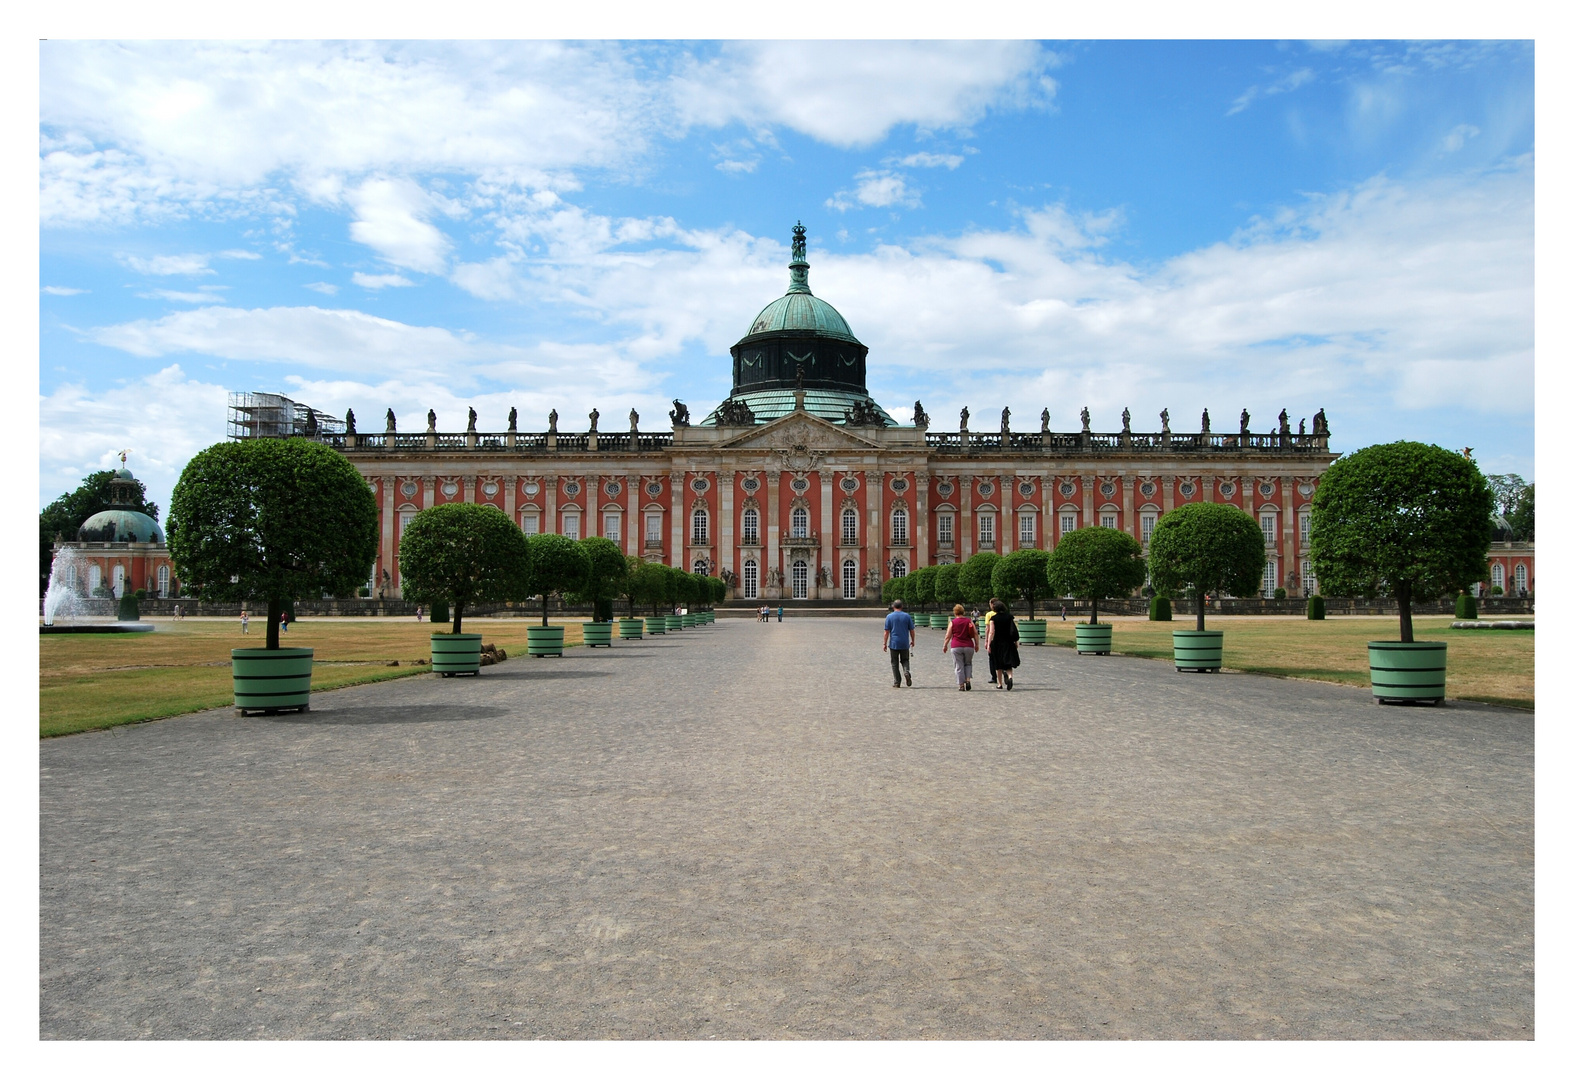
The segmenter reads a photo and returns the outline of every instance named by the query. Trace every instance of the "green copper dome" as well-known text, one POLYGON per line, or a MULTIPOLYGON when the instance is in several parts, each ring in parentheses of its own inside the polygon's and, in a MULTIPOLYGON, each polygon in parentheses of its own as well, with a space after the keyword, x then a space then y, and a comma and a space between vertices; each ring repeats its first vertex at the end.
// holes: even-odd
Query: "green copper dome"
POLYGON ((857 344, 859 343, 844 318, 832 305, 808 293, 805 285, 805 292, 790 292, 766 306, 754 320, 744 340, 759 334, 787 331, 798 331, 857 344))
POLYGON ((164 535, 159 525, 149 516, 134 510, 116 508, 100 511, 87 519, 78 530, 78 541, 87 542, 164 543, 164 535))

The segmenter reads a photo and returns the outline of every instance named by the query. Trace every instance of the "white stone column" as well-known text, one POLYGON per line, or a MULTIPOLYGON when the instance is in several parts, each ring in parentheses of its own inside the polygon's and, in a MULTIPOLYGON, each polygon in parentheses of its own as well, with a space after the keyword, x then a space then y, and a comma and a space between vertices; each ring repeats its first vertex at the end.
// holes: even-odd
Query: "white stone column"
POLYGON ((997 552, 1003 556, 1009 554, 1013 549, 1015 538, 1015 476, 1002 474, 996 479, 999 486, 999 514, 997 542, 997 552))
POLYGON ((972 489, 975 477, 970 473, 962 473, 957 477, 958 489, 958 517, 955 535, 959 561, 965 563, 973 552, 973 540, 975 528, 974 516, 972 510, 972 489))
POLYGON ((598 500, 600 480, 598 475, 588 475, 586 481, 586 521, 582 524, 581 537, 601 536, 601 531, 599 520, 598 500))
POLYGON ((913 568, 917 569, 930 565, 929 534, 928 529, 929 515, 929 477, 927 473, 915 471, 913 480, 914 488, 914 511, 911 525, 914 557, 913 568))
POLYGON ((882 582, 887 578, 888 570, 883 558, 884 528, 883 495, 884 476, 882 470, 868 470, 864 475, 868 521, 866 532, 866 569, 874 568, 882 582))
POLYGON ((760 587, 762 597, 766 595, 767 584, 771 568, 782 571, 780 551, 780 488, 781 472, 768 470, 765 474, 766 490, 766 559, 760 570, 761 578, 760 587))
POLYGON ((639 558, 643 541, 643 524, 641 479, 638 475, 629 474, 624 477, 624 492, 628 509, 624 540, 626 555, 639 558))
POLYGON ((672 548, 669 559, 670 565, 683 569, 687 569, 685 556, 686 532, 687 525, 684 508, 685 498, 685 472, 675 469, 670 473, 671 487, 671 504, 673 520, 671 526, 672 548))
POLYGON ((557 497, 559 478, 555 475, 550 474, 543 477, 542 482, 544 510, 543 514, 544 518, 541 527, 541 532, 560 533, 557 515, 557 497))
POLYGON ((718 471, 717 475, 719 515, 721 519, 716 523, 719 529, 717 556, 717 577, 722 567, 729 568, 739 579, 741 596, 741 562, 734 544, 734 487, 736 479, 734 472, 718 471))
POLYGON ((1056 543, 1056 529, 1058 522, 1055 512, 1056 480, 1052 475, 1040 473, 1036 478, 1038 484, 1042 513, 1040 524, 1039 546, 1046 551, 1053 549, 1056 543))
POLYGON ((833 470, 824 463, 818 471, 821 493, 820 522, 820 545, 817 558, 819 565, 816 571, 815 595, 823 599, 829 596, 840 595, 836 591, 838 579, 835 563, 835 541, 837 536, 833 514, 833 470), (823 595, 819 583, 819 569, 828 570, 832 586, 824 589, 823 595))
POLYGON ((1134 492, 1135 486, 1135 478, 1125 475, 1120 478, 1122 504, 1122 522, 1125 530, 1128 534, 1140 539, 1135 518, 1134 492))
MULTIPOLYGON (((1096 474, 1085 474, 1080 477, 1083 497, 1083 514, 1081 524, 1084 528, 1099 524, 1095 510, 1095 497, 1099 482, 1096 474)), ((1102 498, 1102 494, 1098 494, 1097 498, 1102 498)))
MULTIPOLYGON (((380 487, 381 507, 381 570, 389 573, 390 595, 395 566, 395 504, 402 496, 398 489, 398 477, 383 477, 380 487)), ((384 584, 380 576, 375 583, 374 596, 384 584)))
POLYGON ((1168 514, 1174 507, 1175 477, 1171 475, 1164 475, 1160 480, 1162 487, 1162 514, 1168 514))
POLYGON ((509 474, 502 477, 501 481, 504 485, 504 512, 517 527, 519 523, 516 511, 518 482, 518 475, 509 474))

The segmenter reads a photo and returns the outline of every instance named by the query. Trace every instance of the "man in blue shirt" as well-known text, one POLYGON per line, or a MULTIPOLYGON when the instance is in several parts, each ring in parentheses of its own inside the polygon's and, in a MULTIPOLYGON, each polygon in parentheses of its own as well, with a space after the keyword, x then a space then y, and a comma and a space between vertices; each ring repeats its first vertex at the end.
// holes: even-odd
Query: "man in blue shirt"
POLYGON ((905 673, 906 685, 911 687, 910 654, 914 631, 914 620, 903 608, 903 601, 899 598, 893 602, 893 609, 885 620, 883 649, 889 653, 894 679, 893 686, 900 687, 905 673))

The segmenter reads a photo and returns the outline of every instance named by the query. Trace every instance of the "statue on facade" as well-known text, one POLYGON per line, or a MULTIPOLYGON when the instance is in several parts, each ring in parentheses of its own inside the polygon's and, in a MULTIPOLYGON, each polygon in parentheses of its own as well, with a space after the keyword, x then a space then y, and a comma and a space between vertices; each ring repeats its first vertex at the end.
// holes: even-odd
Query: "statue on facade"
POLYGON ((718 575, 725 585, 731 588, 735 588, 737 584, 737 575, 729 568, 723 567, 720 571, 718 575))
POLYGON ((392 433, 396 431, 396 418, 393 410, 389 408, 386 413, 386 431, 392 433))
POLYGON ((831 584, 831 573, 828 566, 820 565, 817 575, 817 584, 823 588, 828 588, 831 584))
POLYGON ((1290 434, 1290 424, 1287 411, 1282 408, 1278 418, 1280 433, 1286 435, 1290 434))
POLYGON ((849 426, 885 426, 885 421, 871 398, 854 402, 852 406, 844 410, 844 423, 849 426))
POLYGON ((795 392, 802 393, 804 390, 805 370, 803 360, 797 360, 795 380, 795 392))
POLYGON ((1313 421, 1313 435, 1325 435, 1329 434, 1327 422, 1324 409, 1320 408, 1314 416, 1313 421))
POLYGON ((1083 433, 1090 433, 1090 411, 1085 405, 1081 410, 1080 420, 1081 419, 1083 433))
POLYGON ((549 412, 548 421, 549 419, 549 432, 555 434, 557 430, 559 415, 555 408, 549 412))
POLYGON ((436 432, 436 417, 435 410, 429 409, 427 420, 428 420, 427 432, 436 432))
POLYGON ((881 586, 881 580, 879 571, 876 567, 871 567, 866 571, 865 578, 865 588, 871 591, 878 591, 881 586))
POLYGON ((1201 428, 1202 434, 1206 435, 1211 432, 1211 425, 1208 408, 1203 410, 1201 421, 1201 428))
POLYGON ((1010 429, 1010 411, 1009 406, 1003 409, 1001 414, 1000 429, 1002 436, 1009 435, 1010 429))
POLYGON ((474 433, 477 429, 477 414, 475 408, 471 407, 468 409, 467 432, 474 433))
POLYGON ((1160 416, 1162 428, 1161 429, 1162 433, 1166 435, 1170 433, 1170 418, 1167 408, 1161 410, 1160 416))
POLYGON ((593 407, 588 416, 590 423, 590 433, 598 433, 599 411, 593 407))
POLYGON ((723 425, 744 426, 755 424, 756 420, 754 413, 746 401, 729 397, 723 401, 716 411, 718 423, 723 425))
POLYGON ((771 567, 768 572, 767 579, 767 586, 773 588, 780 588, 782 584, 782 575, 779 569, 775 567, 771 567))
POLYGON ((1248 411, 1243 408, 1240 419, 1240 434, 1245 435, 1249 434, 1249 425, 1250 415, 1248 411))
POLYGON ((1123 428, 1122 427, 1123 434, 1130 434, 1130 415, 1129 408, 1123 408, 1122 416, 1123 428))
POLYGON ((687 406, 676 398, 672 401, 674 408, 668 412, 673 428, 690 425, 690 415, 687 406))
POLYGON ((913 423, 915 427, 926 428, 929 426, 930 418, 923 408, 920 400, 915 400, 913 411, 913 423))
POLYGON ((517 408, 511 406, 508 416, 508 425, 507 430, 510 432, 517 432, 517 408))
POLYGON ((1306 423, 1305 418, 1301 418, 1299 422, 1298 434, 1301 436, 1305 436, 1306 432, 1306 423))
POLYGON ((964 431, 968 430, 969 410, 965 405, 961 410, 960 415, 960 429, 964 431))
POLYGON ((1041 434, 1050 434, 1050 422, 1051 416, 1047 406, 1041 411, 1041 434))
POLYGON ((347 410, 346 419, 346 432, 348 436, 355 436, 357 432, 355 416, 352 408, 347 410))
POLYGON ((638 430, 639 416, 637 410, 631 408, 629 415, 629 421, 630 431, 637 434, 638 430))

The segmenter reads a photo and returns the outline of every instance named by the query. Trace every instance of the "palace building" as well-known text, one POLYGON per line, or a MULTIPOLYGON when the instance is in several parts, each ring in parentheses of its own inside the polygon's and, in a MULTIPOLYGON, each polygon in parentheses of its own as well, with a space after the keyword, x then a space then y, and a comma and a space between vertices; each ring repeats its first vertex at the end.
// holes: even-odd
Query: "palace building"
MULTIPOLYGON (((1214 431, 1205 411, 1199 431, 1172 432, 1166 410, 1160 431, 1132 431, 1128 410, 1117 431, 1094 431, 1084 407, 1079 428, 1053 431, 1047 407, 1026 431, 1013 426, 1009 407, 987 431, 972 428, 965 408, 955 430, 937 431, 918 402, 910 425, 900 424, 867 394, 868 350, 839 311, 810 290, 804 228, 795 227, 787 292, 764 307, 732 349, 733 392, 697 423, 676 400, 665 431, 644 430, 635 411, 622 430, 603 430, 593 409, 587 430, 560 430, 555 409, 545 431, 521 432, 512 409, 505 430, 479 431, 473 408, 465 429, 440 431, 431 411, 424 430, 400 430, 390 409, 383 432, 358 432, 352 411, 341 425, 293 403, 304 433, 342 450, 372 486, 381 510, 381 546, 372 585, 376 595, 398 596, 401 585, 397 554, 403 528, 420 509, 455 500, 496 505, 526 532, 607 537, 632 555, 723 577, 737 598, 855 600, 877 597, 882 580, 928 565, 963 561, 976 552, 1052 546, 1069 531, 1092 523, 1124 530, 1145 543, 1162 515, 1191 501, 1236 504, 1261 524, 1270 552, 1262 588, 1306 596, 1315 587, 1306 555, 1310 502, 1322 473, 1334 459, 1322 412, 1294 432, 1284 411, 1269 431, 1253 431, 1243 410, 1237 431, 1214 431)), ((232 412, 244 423, 248 395, 232 395, 232 412)))

